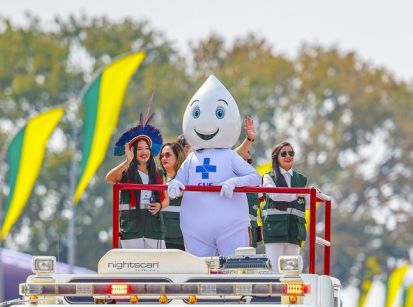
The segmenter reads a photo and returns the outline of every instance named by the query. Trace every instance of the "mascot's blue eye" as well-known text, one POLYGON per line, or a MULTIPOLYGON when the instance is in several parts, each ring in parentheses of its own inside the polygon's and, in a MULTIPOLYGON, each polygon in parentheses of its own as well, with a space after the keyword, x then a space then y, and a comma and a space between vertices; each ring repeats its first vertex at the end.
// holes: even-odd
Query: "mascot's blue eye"
POLYGON ((217 118, 219 119, 223 119, 225 115, 225 111, 223 107, 217 107, 217 108, 215 113, 217 118))
POLYGON ((200 109, 197 105, 197 108, 196 106, 192 112, 193 119, 194 118, 196 119, 199 118, 200 114, 200 109))

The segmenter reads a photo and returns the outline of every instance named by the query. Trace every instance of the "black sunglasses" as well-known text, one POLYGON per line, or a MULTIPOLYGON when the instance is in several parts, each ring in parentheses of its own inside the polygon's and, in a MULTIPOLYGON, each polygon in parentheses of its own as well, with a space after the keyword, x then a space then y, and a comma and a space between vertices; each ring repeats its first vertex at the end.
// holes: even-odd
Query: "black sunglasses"
POLYGON ((295 156, 295 152, 293 151, 282 151, 281 153, 280 151, 280 156, 285 157, 287 156, 287 153, 290 157, 294 157, 295 156))

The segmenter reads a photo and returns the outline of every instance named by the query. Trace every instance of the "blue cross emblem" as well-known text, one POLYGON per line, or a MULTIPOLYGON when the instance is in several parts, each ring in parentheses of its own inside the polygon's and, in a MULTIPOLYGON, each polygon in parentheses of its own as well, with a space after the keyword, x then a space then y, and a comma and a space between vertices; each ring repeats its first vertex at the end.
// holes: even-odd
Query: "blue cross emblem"
POLYGON ((204 158, 203 164, 201 165, 196 166, 196 173, 202 173, 202 179, 209 179, 209 172, 216 172, 216 165, 210 165, 210 158, 204 158))

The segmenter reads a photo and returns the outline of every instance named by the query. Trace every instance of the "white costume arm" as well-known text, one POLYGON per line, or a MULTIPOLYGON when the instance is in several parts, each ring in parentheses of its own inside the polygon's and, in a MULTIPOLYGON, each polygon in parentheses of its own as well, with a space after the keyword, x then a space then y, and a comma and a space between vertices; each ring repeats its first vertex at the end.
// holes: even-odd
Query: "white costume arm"
MULTIPOLYGON (((283 201, 290 202, 296 200, 297 198, 296 194, 275 193, 268 193, 269 196, 272 200, 277 201, 283 201)), ((276 186, 272 178, 267 174, 266 173, 263 177, 263 187, 276 187, 276 186)))
POLYGON ((183 163, 182 164, 175 177, 175 178, 168 183, 168 192, 170 199, 174 199, 183 195, 183 191, 188 183, 188 165, 191 157, 193 153, 190 153, 183 163))
POLYGON ((175 179, 166 184, 168 185, 168 192, 170 199, 174 199, 183 195, 183 190, 185 189, 185 185, 184 185, 179 181, 175 179))
POLYGON ((220 195, 228 198, 232 198, 235 187, 248 186, 259 186, 261 178, 254 168, 245 161, 237 154, 231 150, 231 155, 232 167, 234 172, 237 176, 229 179, 222 183, 222 187, 220 195))
POLYGON ((234 177, 238 179, 237 182, 236 186, 253 186, 251 187, 259 186, 261 183, 261 178, 257 171, 256 171, 254 167, 249 164, 244 160, 236 153, 232 151, 234 158, 233 156, 232 162, 232 166, 235 173, 238 177, 234 177))

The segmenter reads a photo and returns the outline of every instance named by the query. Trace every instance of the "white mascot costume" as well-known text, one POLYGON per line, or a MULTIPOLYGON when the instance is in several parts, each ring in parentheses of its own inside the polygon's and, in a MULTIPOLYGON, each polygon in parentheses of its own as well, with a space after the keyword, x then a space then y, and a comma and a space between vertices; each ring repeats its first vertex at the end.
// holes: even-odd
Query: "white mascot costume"
POLYGON ((198 256, 233 255, 236 248, 248 246, 249 241, 248 228, 250 224, 247 198, 245 193, 233 193, 234 187, 245 186, 256 186, 260 184, 260 177, 253 167, 246 162, 235 152, 231 148, 237 141, 240 135, 241 121, 239 110, 235 100, 230 93, 218 79, 211 75, 191 99, 185 111, 183 119, 183 132, 187 142, 196 150, 189 154, 179 170, 174 180, 169 183, 168 191, 171 199, 183 195, 180 217, 180 224, 183 234, 186 251, 198 256), (207 192, 183 192, 185 185, 194 185, 203 186, 222 185, 221 193, 207 192))

